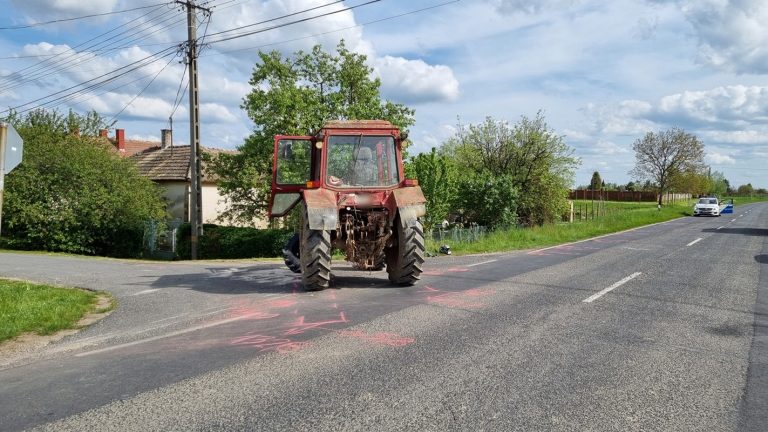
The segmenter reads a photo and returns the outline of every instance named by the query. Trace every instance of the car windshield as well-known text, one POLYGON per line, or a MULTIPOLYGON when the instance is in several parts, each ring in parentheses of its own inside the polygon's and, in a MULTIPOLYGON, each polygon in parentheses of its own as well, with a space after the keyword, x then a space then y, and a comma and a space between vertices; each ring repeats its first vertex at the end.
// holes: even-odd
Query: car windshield
POLYGON ((398 184, 399 178, 395 142, 392 136, 337 135, 328 137, 327 174, 326 182, 329 186, 344 187, 386 187, 398 184))
POLYGON ((717 199, 711 198, 701 198, 698 203, 701 204, 717 204, 717 199))

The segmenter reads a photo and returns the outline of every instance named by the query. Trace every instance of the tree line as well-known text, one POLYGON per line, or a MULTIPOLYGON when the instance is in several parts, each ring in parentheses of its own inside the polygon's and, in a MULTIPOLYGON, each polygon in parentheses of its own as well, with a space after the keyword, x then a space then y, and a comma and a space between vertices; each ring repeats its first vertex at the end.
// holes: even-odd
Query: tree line
MULTIPOLYGON (((6 120, 13 124, 25 141, 24 163, 7 177, 3 229, 5 244, 23 248, 109 255, 136 255, 139 251, 145 220, 165 218, 164 202, 158 187, 138 173, 132 161, 120 158, 105 141, 97 139, 98 130, 110 126, 97 113, 61 115, 57 112, 33 111, 24 116, 12 115, 6 120)), ((426 228, 448 221, 492 227, 541 225, 559 220, 568 207, 568 193, 574 182, 574 173, 580 162, 563 137, 549 127, 542 111, 531 118, 522 116, 515 122, 489 117, 476 124, 459 124, 454 134, 429 152, 409 156, 409 142, 404 149, 407 177, 418 179, 427 200, 426 228)), ((253 129, 236 154, 223 154, 207 159, 207 165, 220 179, 219 188, 228 205, 221 221, 253 224, 265 216, 269 199, 274 135, 307 135, 319 130, 326 121, 340 119, 385 119, 406 133, 415 120, 412 108, 385 99, 380 92, 381 83, 363 55, 348 50, 342 40, 332 54, 319 46, 287 56, 276 51, 260 53, 249 82, 252 88, 241 105, 253 122, 253 129)), ((721 172, 711 172, 703 162, 704 145, 696 136, 674 127, 665 131, 649 132, 633 143, 636 160, 632 181, 624 185, 606 183, 596 171, 587 189, 654 190, 660 195, 668 191, 724 194, 735 192, 721 172)), ((766 192, 744 184, 735 190, 741 194, 766 192)))

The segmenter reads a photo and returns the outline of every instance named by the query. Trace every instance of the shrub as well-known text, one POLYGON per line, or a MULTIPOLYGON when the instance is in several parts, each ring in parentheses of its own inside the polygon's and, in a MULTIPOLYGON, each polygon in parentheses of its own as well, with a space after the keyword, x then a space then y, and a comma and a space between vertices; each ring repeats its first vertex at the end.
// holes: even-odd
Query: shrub
MULTIPOLYGON (((294 235, 292 231, 280 229, 260 229, 245 227, 229 227, 205 224, 203 236, 199 238, 198 251, 198 257, 202 259, 237 259, 244 258, 277 257, 281 256, 283 247, 289 238, 294 235)), ((178 231, 177 254, 180 259, 190 259, 190 244, 191 224, 183 224, 178 231)))

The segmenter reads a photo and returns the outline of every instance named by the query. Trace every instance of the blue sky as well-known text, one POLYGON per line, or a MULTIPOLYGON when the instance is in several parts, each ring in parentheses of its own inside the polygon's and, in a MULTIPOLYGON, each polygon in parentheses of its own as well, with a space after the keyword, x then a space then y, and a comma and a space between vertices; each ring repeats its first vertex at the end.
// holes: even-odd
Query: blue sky
MULTIPOLYGON (((331 50, 344 37, 348 47, 367 55, 387 98, 414 107, 417 121, 411 132, 415 151, 426 151, 454 135, 457 122, 478 123, 488 116, 513 122, 542 110, 551 128, 563 136, 581 162, 575 184, 586 184, 596 169, 606 181, 626 183, 634 161, 631 143, 645 133, 677 126, 697 135, 705 143, 707 164, 723 172, 733 185, 749 183, 768 188, 768 87, 765 82, 768 66, 768 2, 757 0, 619 0, 610 2, 585 0, 461 0, 383 0, 346 12, 206 47, 200 58, 202 144, 209 147, 236 148, 253 127, 239 106, 249 87, 247 83, 259 47, 290 53, 319 43, 331 50), (432 6, 439 7, 375 23, 365 24, 432 6)), ((0 28, 155 5, 160 6, 83 20, 0 32, 0 107, 16 107, 143 58, 186 38, 185 14, 160 0, 0 0, 0 28), (96 52, 83 42, 116 28, 100 41, 124 29, 135 29, 136 35, 115 37, 111 49, 96 52), (65 52, 38 74, 34 65, 51 54, 65 52), (76 61, 63 61, 78 44, 76 61)), ((116 127, 125 129, 129 138, 159 140, 160 130, 167 127, 184 69, 179 57, 155 61, 112 84, 56 106, 62 111, 95 109, 106 117, 118 116, 116 127), (138 95, 155 75, 153 83, 138 95)), ((333 0, 199 0, 213 9, 209 34, 326 4, 333 0)), ((184 97, 174 115, 175 143, 188 143, 187 101, 184 97)), ((336 3, 303 16, 364 4, 365 0, 336 3)))

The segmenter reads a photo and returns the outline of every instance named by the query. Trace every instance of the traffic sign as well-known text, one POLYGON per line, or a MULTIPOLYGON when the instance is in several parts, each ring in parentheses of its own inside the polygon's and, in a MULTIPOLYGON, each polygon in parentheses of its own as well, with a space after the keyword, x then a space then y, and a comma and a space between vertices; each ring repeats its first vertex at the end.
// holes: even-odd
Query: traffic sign
POLYGON ((21 163, 23 154, 23 140, 11 124, 5 124, 0 127, 6 128, 5 141, 6 142, 0 143, 0 145, 5 145, 4 153, 3 174, 8 174, 17 166, 21 163))

